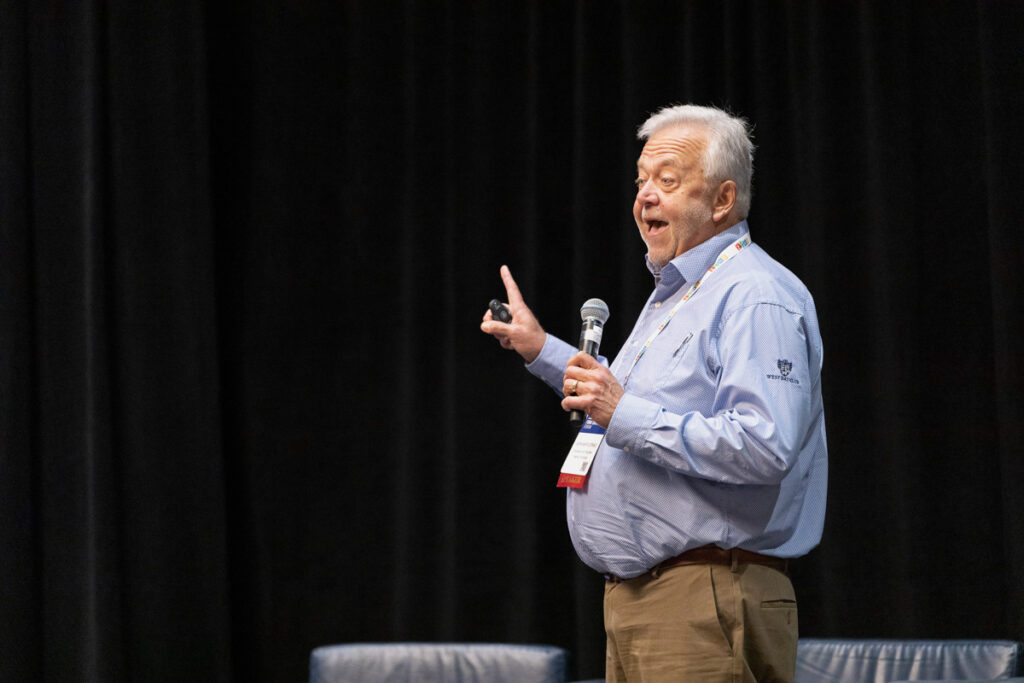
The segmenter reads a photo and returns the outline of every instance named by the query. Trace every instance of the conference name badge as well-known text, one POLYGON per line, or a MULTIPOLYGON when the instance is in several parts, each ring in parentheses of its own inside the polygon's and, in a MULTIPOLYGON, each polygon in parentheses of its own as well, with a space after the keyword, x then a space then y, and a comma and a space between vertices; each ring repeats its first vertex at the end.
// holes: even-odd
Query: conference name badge
POLYGON ((598 448, 604 437, 605 429, 596 423, 588 415, 562 466, 557 487, 582 488, 598 448))

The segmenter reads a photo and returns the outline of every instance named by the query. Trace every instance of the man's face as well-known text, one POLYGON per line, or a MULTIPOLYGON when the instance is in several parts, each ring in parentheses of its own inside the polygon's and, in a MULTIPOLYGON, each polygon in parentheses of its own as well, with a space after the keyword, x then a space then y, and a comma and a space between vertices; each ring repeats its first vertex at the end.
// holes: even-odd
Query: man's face
POLYGON ((713 219, 713 196, 707 191, 701 160, 706 144, 706 133, 703 129, 688 126, 670 128, 660 131, 648 139, 638 160, 637 193, 633 209, 633 214, 641 236, 648 248, 648 256, 655 265, 662 267, 674 258, 714 235, 717 231, 713 219))

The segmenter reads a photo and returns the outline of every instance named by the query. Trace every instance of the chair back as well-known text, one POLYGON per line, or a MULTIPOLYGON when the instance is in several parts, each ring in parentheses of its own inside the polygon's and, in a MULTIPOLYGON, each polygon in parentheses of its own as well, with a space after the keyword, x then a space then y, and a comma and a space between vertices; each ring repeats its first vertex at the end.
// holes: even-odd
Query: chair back
POLYGON ((361 643, 320 647, 313 650, 310 660, 310 683, 491 683, 505 681, 528 683, 566 683, 568 654, 564 649, 552 646, 536 645, 446 643, 361 643))
POLYGON ((1005 680, 1024 673, 1024 645, 1016 641, 993 640, 867 640, 845 639, 799 639, 795 683, 831 683, 837 681, 856 681, 864 683, 879 683, 896 681, 955 680, 1005 680))

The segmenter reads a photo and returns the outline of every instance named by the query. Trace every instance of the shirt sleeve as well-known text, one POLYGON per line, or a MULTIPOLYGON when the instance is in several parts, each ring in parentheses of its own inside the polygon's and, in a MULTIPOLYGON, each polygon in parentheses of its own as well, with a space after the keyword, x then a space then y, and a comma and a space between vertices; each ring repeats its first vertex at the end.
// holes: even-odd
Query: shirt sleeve
MULTIPOLYGON (((577 348, 548 333, 545 342, 540 353, 532 362, 525 365, 526 369, 535 376, 541 379, 553 389, 559 397, 564 397, 562 390, 565 371, 568 361, 578 352, 577 348)), ((598 356, 597 360, 603 365, 608 366, 608 359, 603 356, 598 356)))
POLYGON ((553 389, 561 397, 563 381, 566 366, 570 358, 577 352, 576 348, 548 333, 540 354, 531 363, 527 363, 525 367, 532 374, 541 379, 553 389))
POLYGON ((737 309, 722 322, 716 353, 710 353, 710 363, 717 364, 711 409, 701 412, 668 396, 641 397, 630 393, 624 394, 610 422, 606 437, 609 444, 657 465, 690 476, 731 484, 777 484, 793 466, 809 433, 812 414, 812 384, 817 382, 820 372, 820 352, 812 348, 803 316, 775 303, 756 303, 737 309))

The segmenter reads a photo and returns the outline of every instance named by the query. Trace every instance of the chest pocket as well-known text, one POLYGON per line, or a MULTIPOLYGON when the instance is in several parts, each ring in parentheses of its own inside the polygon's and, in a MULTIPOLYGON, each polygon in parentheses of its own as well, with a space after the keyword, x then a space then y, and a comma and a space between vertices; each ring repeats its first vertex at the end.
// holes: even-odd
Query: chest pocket
POLYGON ((694 329, 681 321, 674 321, 655 339, 637 364, 629 384, 629 390, 639 395, 648 396, 667 390, 671 392, 680 385, 694 380, 705 381, 711 372, 706 362, 708 351, 708 335, 705 330, 694 329))

